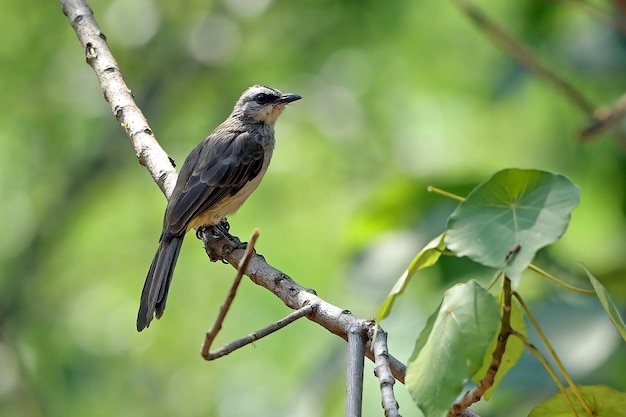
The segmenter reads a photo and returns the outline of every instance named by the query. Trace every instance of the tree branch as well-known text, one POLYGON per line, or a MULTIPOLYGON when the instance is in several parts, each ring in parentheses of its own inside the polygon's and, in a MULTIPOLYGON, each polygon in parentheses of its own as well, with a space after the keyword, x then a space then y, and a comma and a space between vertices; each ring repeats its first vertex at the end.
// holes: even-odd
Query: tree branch
POLYGON ((591 119, 587 127, 583 128, 579 135, 581 139, 587 140, 604 131, 611 131, 622 146, 626 147, 626 133, 620 128, 619 123, 626 114, 626 96, 620 98, 611 106, 596 110, 596 106, 577 88, 535 57, 532 52, 489 17, 470 0, 452 0, 453 4, 486 36, 506 53, 527 69, 535 74, 551 86, 587 117, 591 119))
MULTIPOLYGON (((624 94, 613 103, 604 107, 601 107, 595 111, 592 118, 587 126, 581 130, 580 135, 581 139, 588 140, 597 135, 608 130, 614 130, 619 128, 619 125, 623 120, 626 115, 626 94, 624 94)), ((626 140, 622 143, 626 146, 626 140)))
MULTIPOLYGON (((268 264, 263 256, 254 252, 250 258, 249 264, 244 273, 256 284, 265 288, 280 298, 287 307, 297 310, 308 305, 315 305, 319 306, 307 318, 347 341, 349 332, 354 328, 368 328, 374 325, 373 322, 353 316, 350 311, 341 308, 329 303, 318 297, 314 290, 303 287, 286 274, 268 264)), ((199 230, 197 235, 204 243, 205 249, 212 259, 223 259, 236 268, 245 253, 245 249, 232 249, 232 241, 224 236, 215 236, 209 228, 199 230)), ((406 370, 406 366, 393 356, 389 355, 389 361, 393 376, 399 381, 403 383, 406 370)), ((370 348, 366 348, 365 355, 373 361, 374 355, 370 348)), ((367 340, 367 346, 371 345, 371 340, 367 340)))
POLYGON ((207 351, 210 347, 205 340, 202 348, 201 355, 208 361, 215 360, 221 357, 225 356, 242 347, 252 343, 277 331, 299 319, 313 312, 317 306, 313 305, 308 305, 290 314, 284 318, 268 326, 229 343, 213 351, 207 351))
POLYGON ((361 417, 362 413, 363 384, 364 376, 364 367, 365 335, 367 332, 367 327, 357 327, 351 329, 348 333, 348 355, 347 378, 346 401, 346 417, 361 417))
POLYGON ((87 62, 95 72, 104 95, 105 100, 110 104, 112 111, 131 142, 141 165, 145 166, 163 193, 169 198, 176 182, 177 176, 173 162, 157 142, 145 117, 135 102, 131 91, 124 81, 116 61, 108 47, 105 36, 100 30, 94 18, 93 13, 84 0, 60 0, 63 12, 68 18, 80 41, 84 48, 87 62))
POLYGON ((401 417, 399 413, 399 406, 394 396, 393 387, 395 380, 391 374, 391 370, 389 364, 389 356, 387 344, 387 333, 383 330, 378 328, 374 337, 374 346, 373 350, 375 355, 375 368, 374 373, 378 378, 381 391, 382 402, 382 406, 384 410, 385 417, 401 417))
POLYGON ((530 71, 531 71, 547 82, 565 97, 576 107, 588 116, 592 115, 595 107, 592 102, 588 99, 570 83, 558 75, 551 69, 536 58, 528 49, 492 20, 469 0, 452 0, 458 9, 465 14, 474 25, 505 52, 530 71))
MULTIPOLYGON (((107 45, 105 36, 100 30, 94 18, 91 10, 83 0, 60 0, 64 13, 68 18, 85 50, 87 62, 94 70, 106 99, 111 106, 112 111, 132 143, 141 164, 145 166, 165 196, 169 199, 177 177, 171 160, 157 142, 143 114, 134 101, 132 94, 123 79, 116 62, 107 45)), ((355 317, 348 311, 326 302, 317 296, 314 291, 302 287, 285 274, 267 264, 262 256, 253 253, 245 273, 255 283, 264 287, 280 298, 288 307, 297 310, 307 305, 319 305, 308 318, 346 340, 351 328, 365 328, 373 325, 372 322, 355 317)), ((216 240, 205 232, 201 234, 209 253, 209 248, 236 268, 244 254, 244 249, 229 251, 230 243, 224 237, 216 240)), ((390 354, 389 360, 393 376, 403 383, 406 366, 390 354)), ((365 355, 373 361, 373 352, 366 348, 365 355)))

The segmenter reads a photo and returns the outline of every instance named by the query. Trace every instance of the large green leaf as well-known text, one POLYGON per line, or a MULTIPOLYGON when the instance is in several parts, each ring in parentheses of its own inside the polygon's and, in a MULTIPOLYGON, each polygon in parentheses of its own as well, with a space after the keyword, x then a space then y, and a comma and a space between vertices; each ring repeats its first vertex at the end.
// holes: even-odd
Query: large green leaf
POLYGON ((444 417, 452 403, 461 391, 464 384, 481 366, 485 352, 499 324, 499 315, 497 302, 493 296, 480 286, 477 282, 472 280, 464 284, 457 284, 448 290, 436 312, 430 317, 416 342, 413 354, 408 362, 405 383, 414 400, 426 417, 444 417))
POLYGON ((622 337, 626 342, 626 325, 619 313, 619 311, 605 287, 590 273, 584 265, 581 265, 585 271, 599 299, 601 304, 607 313, 611 321, 615 326, 622 337))
MULTIPOLYGON (((581 386, 577 385, 579 392, 593 413, 593 417, 613 417, 626 416, 626 394, 617 391, 607 386, 581 386)), ((534 408, 531 412, 528 417, 575 417, 563 395, 560 393, 534 408)), ((573 393, 570 387, 566 389, 568 396, 573 404, 578 416, 583 417, 588 416, 583 407, 573 393)))
POLYGON ((414 258, 407 268, 395 284, 383 303, 377 311, 376 320, 379 321, 385 318, 389 315, 395 299, 403 292, 413 274, 419 270, 433 265, 436 263, 445 247, 444 239, 445 233, 430 241, 414 258))
POLYGON ((528 266, 539 249, 554 242, 564 233, 570 220, 571 212, 579 203, 579 189, 564 176, 537 170, 507 169, 494 174, 489 180, 475 188, 450 216, 448 220, 446 236, 446 246, 458 256, 466 256, 475 261, 484 265, 502 270, 512 281, 518 281, 521 274, 528 266))
MULTIPOLYGON (((487 401, 490 399, 494 391, 508 371, 514 367, 523 353, 525 346, 523 342, 517 337, 509 337, 507 340, 506 348, 502 358, 492 386, 485 392, 484 397, 487 401)), ((473 375, 472 380, 477 383, 485 376, 492 362, 492 356, 498 340, 501 325, 499 325, 498 330, 494 335, 489 346, 485 352, 482 367, 473 375)), ((514 302, 511 306, 511 314, 510 321, 511 327, 526 336, 527 334, 523 314, 518 304, 514 302)))

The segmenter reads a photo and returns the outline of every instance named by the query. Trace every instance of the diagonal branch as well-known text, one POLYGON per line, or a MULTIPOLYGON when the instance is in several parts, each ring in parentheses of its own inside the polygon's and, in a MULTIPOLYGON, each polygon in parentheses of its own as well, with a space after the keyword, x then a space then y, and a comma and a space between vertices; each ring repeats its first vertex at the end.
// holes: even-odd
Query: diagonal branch
POLYGON ((141 165, 145 166, 163 193, 169 198, 176 182, 177 176, 173 162, 159 145, 144 115, 135 102, 131 91, 124 81, 116 61, 108 47, 105 36, 100 30, 94 18, 93 13, 84 0, 60 0, 63 12, 68 18, 78 37, 85 51, 87 63, 92 67, 95 72, 104 95, 105 100, 110 104, 112 111, 131 142, 141 165))
POLYGON ((504 29, 493 21, 469 0, 453 0, 453 2, 458 8, 462 12, 469 18, 472 23, 505 52, 526 68, 547 82, 565 97, 576 107, 588 116, 592 115, 595 107, 592 102, 588 99, 570 83, 556 73, 546 65, 539 61, 525 46, 520 43, 504 29))
POLYGON ((258 330, 243 337, 233 341, 219 348, 212 351, 207 351, 210 347, 205 340, 202 348, 201 355, 208 361, 216 360, 233 352, 238 349, 243 347, 271 334, 283 328, 301 318, 313 313, 313 312, 317 306, 313 305, 307 305, 276 322, 262 329, 258 330))
POLYGON ((626 96, 621 97, 613 105, 595 110, 596 106, 581 91, 534 56, 532 52, 509 33, 488 16, 470 0, 451 0, 456 6, 485 36, 520 64, 543 80, 568 100, 572 105, 580 110, 583 114, 591 119, 588 125, 582 129, 579 135, 581 139, 587 140, 604 131, 611 131, 622 146, 626 146, 626 133, 620 128, 619 123, 626 114, 626 96))
MULTIPOLYGON (((588 140, 601 133, 613 129, 613 130, 618 129, 623 120, 626 115, 626 94, 624 94, 611 104, 600 108, 594 112, 593 116, 586 127, 581 130, 580 135, 581 139, 588 140)), ((621 135, 622 144, 626 146, 626 139, 621 135)))

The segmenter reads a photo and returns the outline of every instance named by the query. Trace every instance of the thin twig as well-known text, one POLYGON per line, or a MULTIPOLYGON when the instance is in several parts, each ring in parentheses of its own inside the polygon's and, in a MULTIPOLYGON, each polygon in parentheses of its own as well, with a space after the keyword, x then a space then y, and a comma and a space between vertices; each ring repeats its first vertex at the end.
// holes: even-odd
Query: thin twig
POLYGON ((385 417, 401 417, 399 410, 399 405, 396 400, 394 394, 393 387, 395 383, 395 379, 392 375, 388 359, 388 353, 387 336, 386 332, 378 327, 374 337, 373 348, 375 359, 375 363, 374 374, 378 377, 381 394, 382 407, 384 411, 385 417))
POLYGON ((618 128, 620 124, 626 115, 626 93, 616 100, 613 104, 602 107, 595 111, 592 118, 586 127, 581 130, 580 135, 581 139, 588 140, 597 135, 608 130, 618 128))
POLYGON ((626 26, 623 17, 625 11, 626 13, 626 8, 623 7, 624 1, 613 1, 614 5, 621 9, 620 13, 615 13, 615 11, 606 9, 603 7, 593 4, 589 1, 577 0, 564 0, 579 7, 591 16, 595 18, 605 25, 613 29, 613 30, 621 32, 622 35, 626 35, 626 26))
POLYGON ((479 29, 493 42, 523 66, 544 80, 563 96, 586 116, 592 119, 588 126, 581 131, 580 135, 581 139, 589 139, 601 132, 611 130, 621 145, 626 146, 626 134, 619 128, 618 123, 626 114, 625 103, 623 102, 626 98, 621 98, 612 106, 607 109, 596 110, 596 106, 588 99, 573 85, 557 74, 549 67, 538 60, 528 49, 505 30, 492 20, 469 0, 453 0, 453 2, 469 19, 479 29))
POLYGON ((362 323, 355 323, 356 325, 351 328, 348 333, 348 355, 346 401, 346 417, 361 417, 362 411, 364 360, 365 346, 364 335, 367 331, 362 327, 358 325, 362 323))
MULTIPOLYGON (((578 417, 578 415, 573 404, 571 400, 567 394, 565 388, 559 379, 556 373, 545 357, 541 353, 527 338, 526 336, 522 334, 515 330, 512 330, 511 334, 520 339, 525 345, 537 358, 548 372, 553 380, 568 403, 570 409, 576 417, 578 417)), ((594 415, 591 412, 590 415, 594 415)))
POLYGON ((466 409, 474 403, 479 401, 487 390, 492 386, 502 361, 508 339, 513 330, 511 327, 511 309, 512 295, 511 282, 509 278, 505 276, 503 281, 502 292, 502 308, 500 329, 496 346, 492 355, 492 360, 485 376, 477 385, 474 389, 465 393, 461 399, 455 402, 449 410, 448 417, 459 417, 463 415, 462 411, 466 409))
POLYGON ((577 397, 588 413, 592 414, 590 407, 587 404, 573 381, 567 372, 562 362, 534 316, 526 304, 521 296, 517 291, 513 291, 513 295, 516 299, 533 325, 556 364, 561 373, 576 397, 577 397))
POLYGON ((456 5, 486 36, 510 55, 526 68, 542 78, 550 84, 586 115, 590 116, 594 113, 595 106, 579 91, 575 87, 558 75, 547 66, 539 61, 530 51, 491 19, 477 7, 467 0, 452 0, 456 5))
POLYGON ((308 305, 290 314, 281 320, 273 324, 227 344, 213 351, 209 352, 206 356, 202 355, 206 360, 214 360, 226 355, 227 355, 240 348, 254 342, 279 330, 300 318, 314 313, 317 306, 313 305, 308 305))
POLYGON ((223 322, 236 294, 236 292, 249 262, 251 255, 254 251, 254 247, 259 236, 259 229, 254 229, 244 254, 237 268, 237 273, 228 293, 226 299, 221 307, 218 315, 211 329, 206 334, 204 342, 202 346, 201 353, 202 357, 211 361, 209 353, 210 348, 215 338, 221 329, 223 322))

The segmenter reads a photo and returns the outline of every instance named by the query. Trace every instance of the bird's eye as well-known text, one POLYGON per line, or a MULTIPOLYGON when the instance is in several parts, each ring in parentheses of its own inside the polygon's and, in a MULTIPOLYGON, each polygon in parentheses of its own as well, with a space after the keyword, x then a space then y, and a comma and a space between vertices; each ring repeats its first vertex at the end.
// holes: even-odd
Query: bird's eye
POLYGON ((271 95, 269 95, 264 93, 260 93, 255 97, 255 101, 260 104, 262 105, 267 104, 273 100, 275 98, 271 95))

